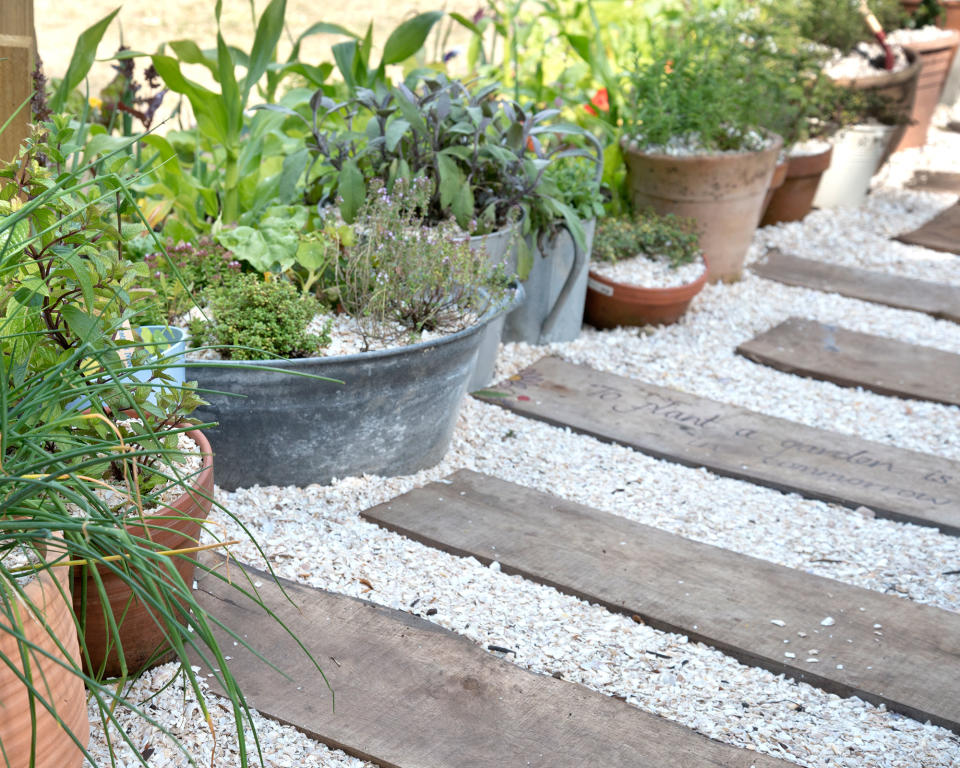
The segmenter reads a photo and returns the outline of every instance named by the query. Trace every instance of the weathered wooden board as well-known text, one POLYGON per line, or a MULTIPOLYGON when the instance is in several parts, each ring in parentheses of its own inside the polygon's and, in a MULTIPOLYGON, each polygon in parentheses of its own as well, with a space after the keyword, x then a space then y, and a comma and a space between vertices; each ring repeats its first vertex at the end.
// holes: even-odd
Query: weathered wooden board
POLYGON ((740 345, 736 350, 749 359, 789 373, 832 382, 842 386, 860 387, 885 395, 924 400, 960 406, 960 355, 869 334, 860 333, 802 318, 792 317, 775 327, 740 345))
POLYGON ((790 285, 804 287, 904 309, 921 312, 943 319, 960 322, 960 287, 827 263, 783 253, 777 249, 769 249, 763 260, 754 264, 750 269, 758 276, 790 285))
POLYGON ((930 455, 899 449, 765 415, 734 406, 546 357, 497 387, 503 395, 484 399, 524 415, 637 449, 652 456, 710 470, 718 474, 853 507, 866 506, 882 517, 940 528, 945 534, 960 535, 960 463, 930 455))
POLYGON ((637 615, 656 628, 686 634, 742 660, 844 696, 854 696, 960 732, 960 615, 823 578, 690 540, 613 515, 464 469, 444 481, 413 491, 362 513, 365 518, 423 543, 488 563, 497 559, 502 569, 627 614, 637 615))
POLYGON ((218 637, 230 650, 230 668, 250 704, 264 714, 295 727, 329 745, 387 768, 498 768, 513 766, 540 768, 693 768, 788 768, 782 761, 715 742, 682 726, 576 684, 532 673, 491 655, 469 640, 412 615, 284 581, 292 606, 265 575, 255 571, 250 575, 261 579, 260 596, 322 665, 335 692, 335 712, 325 683, 290 636, 261 609, 216 578, 204 576, 197 592, 199 602, 289 676, 287 680, 221 632, 218 637))
POLYGON ((922 246, 929 249, 954 253, 960 253, 960 203, 957 203, 936 216, 921 227, 913 231, 899 235, 895 239, 905 243, 922 246))
POLYGON ((960 173, 918 170, 907 184, 908 188, 932 191, 960 194, 960 173))

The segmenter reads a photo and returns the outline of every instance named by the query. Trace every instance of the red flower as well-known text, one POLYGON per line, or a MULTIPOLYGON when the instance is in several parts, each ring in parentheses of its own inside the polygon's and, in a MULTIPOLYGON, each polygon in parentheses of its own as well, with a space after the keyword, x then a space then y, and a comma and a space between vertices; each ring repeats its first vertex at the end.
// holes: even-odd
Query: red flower
POLYGON ((604 112, 609 112, 609 100, 607 88, 600 88, 594 95, 590 101, 590 103, 584 106, 584 107, 589 114, 596 116, 597 112, 594 107, 604 112))

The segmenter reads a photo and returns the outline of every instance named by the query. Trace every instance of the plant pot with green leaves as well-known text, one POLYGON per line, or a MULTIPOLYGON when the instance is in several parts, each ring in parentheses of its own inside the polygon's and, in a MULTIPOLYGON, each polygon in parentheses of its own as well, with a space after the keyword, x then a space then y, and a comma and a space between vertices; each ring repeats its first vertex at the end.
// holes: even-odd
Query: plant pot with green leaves
MULTIPOLYGON (((258 484, 305 485, 363 473, 387 475, 408 474, 437 463, 447 450, 484 328, 502 312, 510 294, 505 270, 475 256, 459 228, 449 221, 429 225, 422 219, 432 191, 427 180, 398 181, 390 192, 374 183, 350 226, 342 221, 336 208, 324 210, 328 219, 306 221, 297 243, 285 256, 274 253, 266 275, 232 260, 248 258, 241 239, 251 233, 233 231, 234 253, 220 245, 208 247, 200 257, 238 266, 224 270, 217 281, 200 288, 206 315, 191 322, 192 351, 186 363, 208 403, 197 410, 198 417, 218 423, 207 431, 218 463, 218 482, 227 489, 258 484)), ((182 248, 175 257, 189 264, 193 257, 182 248)))
MULTIPOLYGON (((571 197, 547 177, 555 162, 578 154, 590 162, 594 153, 570 144, 571 139, 587 140, 583 129, 560 121, 558 109, 535 111, 499 95, 497 82, 475 88, 439 74, 417 74, 398 86, 373 90, 358 88, 354 99, 339 104, 318 91, 311 100, 309 117, 288 106, 273 105, 269 108, 295 117, 292 127, 308 126, 307 144, 313 158, 307 179, 307 200, 323 206, 337 204, 346 222, 353 220, 370 184, 383 184, 389 192, 395 183, 425 177, 432 189, 423 220, 431 226, 452 218, 476 250, 526 283, 524 315, 510 327, 532 341, 532 323, 537 323, 537 339, 548 315, 567 311, 578 325, 581 316, 576 300, 553 310, 561 296, 565 300, 573 291, 555 290, 554 279, 538 274, 528 282, 535 263, 529 241, 544 224, 551 228, 541 243, 565 227, 581 255, 589 251, 581 215, 594 216, 592 202, 583 203, 583 189, 571 197)), ((486 384, 492 374, 493 355, 483 353, 473 383, 486 384)), ((500 341, 498 322, 488 327, 483 345, 495 351, 500 341)), ((565 279, 575 265, 580 268, 570 282, 583 284, 583 257, 575 264, 566 264, 565 279)))
POLYGON ((648 54, 638 56, 624 78, 630 97, 621 143, 627 166, 627 182, 632 208, 696 219, 711 282, 738 280, 782 146, 781 138, 764 129, 762 117, 780 96, 782 81, 765 77, 772 55, 759 38, 746 45, 741 39, 741 30, 725 16, 693 15, 653 36, 648 54))
POLYGON ((832 57, 825 67, 825 73, 841 87, 860 92, 869 100, 885 103, 884 110, 888 115, 886 123, 893 127, 880 162, 884 162, 898 145, 910 124, 916 96, 921 63, 914 52, 887 41, 886 34, 905 25, 906 17, 898 0, 869 0, 866 10, 860 0, 802 0, 795 2, 785 1, 779 4, 783 23, 792 26, 800 37, 831 50, 832 57))
POLYGON ((585 320, 590 324, 601 329, 623 326, 673 324, 686 312, 690 303, 707 281, 708 269, 699 245, 696 221, 669 214, 664 215, 648 210, 636 216, 607 217, 599 222, 594 241, 586 302, 585 320))
MULTIPOLYGON (((124 258, 128 230, 115 225, 136 204, 123 177, 94 175, 90 165, 74 164, 64 148, 75 133, 68 120, 57 116, 26 143, 16 161, 0 167, 0 253, 3 280, 0 295, 0 388, 5 406, 0 424, 3 451, 2 500, 0 504, 0 681, 5 712, 0 721, 0 749, 10 765, 78 765, 85 757, 88 731, 86 689, 106 739, 136 762, 148 764, 122 723, 127 716, 151 719, 144 707, 104 678, 108 674, 96 657, 95 624, 105 627, 106 647, 115 649, 124 676, 135 673, 134 647, 142 638, 129 619, 132 604, 143 604, 182 664, 183 684, 195 691, 204 717, 210 719, 188 647, 209 663, 230 701, 236 724, 239 753, 246 755, 247 709, 213 630, 215 622, 191 591, 192 551, 171 551, 157 534, 175 525, 164 496, 201 495, 209 502, 212 485, 194 481, 206 473, 182 463, 183 412, 197 402, 189 387, 168 386, 163 364, 140 345, 119 339, 122 330, 136 322, 137 282, 146 270, 124 258), (107 598, 113 578, 126 585, 126 600, 112 607, 107 598), (134 372, 151 370, 147 383, 135 379, 134 372), (147 402, 150 389, 161 391, 155 403, 147 402), (93 593, 104 600, 99 611, 93 593)), ((194 759, 183 745, 178 745, 186 762, 194 759)))

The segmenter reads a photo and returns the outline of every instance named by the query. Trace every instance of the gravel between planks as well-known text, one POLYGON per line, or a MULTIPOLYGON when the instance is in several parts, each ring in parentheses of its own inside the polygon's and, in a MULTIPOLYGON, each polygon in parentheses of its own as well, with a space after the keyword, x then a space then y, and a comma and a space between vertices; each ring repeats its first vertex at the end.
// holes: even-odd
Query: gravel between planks
MULTIPOLYGON (((555 673, 681 723, 713 738, 806 765, 866 768, 946 768, 960 762, 960 737, 949 732, 747 666, 682 636, 657 631, 543 586, 426 547, 358 519, 359 511, 466 466, 682 535, 837 580, 953 610, 960 606, 960 560, 960 540, 929 529, 875 519, 867 509, 857 512, 646 457, 633 451, 516 416, 500 408, 468 399, 464 404, 450 451, 440 466, 407 478, 344 478, 328 487, 243 489, 217 496, 259 538, 279 575, 420 614, 478 642, 516 650, 515 663, 545 674, 555 673)), ((749 273, 735 286, 708 286, 679 325, 658 329, 585 330, 579 341, 542 348, 508 344, 498 365, 498 377, 507 377, 546 353, 815 426, 960 460, 960 408, 890 398, 787 375, 746 361, 733 353, 736 345, 793 314, 960 353, 960 326, 922 315, 766 281, 749 273)), ((772 245, 799 256, 960 284, 960 260, 888 240, 895 233, 913 228, 956 200, 956 196, 899 189, 915 169, 960 170, 960 135, 933 130, 933 147, 896 154, 862 208, 816 212, 804 222, 768 227, 757 234, 748 260, 756 260, 772 245)), ((259 717, 266 766, 368 766, 259 717)), ((174 686, 159 696, 155 716, 183 738, 199 764, 209 764, 211 739, 194 703, 174 686)), ((210 696, 219 735, 214 766, 236 766, 226 711, 210 696)), ((183 764, 155 735, 135 723, 132 739, 155 747, 150 766, 183 764)), ((175 673, 169 664, 136 683, 135 696, 147 696, 175 673)), ((258 566, 260 558, 250 545, 233 547, 235 557, 258 566)), ((214 512, 228 538, 243 534, 225 514, 214 512)), ((788 645, 799 655, 812 651, 799 636, 788 645)), ((95 749, 102 749, 102 733, 94 732, 95 749)))

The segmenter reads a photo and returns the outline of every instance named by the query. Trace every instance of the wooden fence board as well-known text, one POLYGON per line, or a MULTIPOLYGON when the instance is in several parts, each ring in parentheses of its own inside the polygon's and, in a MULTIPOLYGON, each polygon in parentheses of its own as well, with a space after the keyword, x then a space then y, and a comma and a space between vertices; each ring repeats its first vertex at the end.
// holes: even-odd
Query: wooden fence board
POLYGON ((960 322, 960 287, 827 263, 783 253, 777 249, 770 249, 763 260, 754 264, 750 270, 761 277, 790 285, 804 287, 903 309, 921 312, 943 319, 960 322))
POLYGON ((230 668, 250 704, 269 717, 294 726, 318 740, 386 768, 502 768, 507 765, 540 768, 691 768, 788 768, 779 760, 716 742, 672 722, 576 684, 533 673, 491 655, 467 639, 414 616, 359 600, 283 581, 293 606, 265 575, 250 568, 250 575, 261 580, 261 598, 305 645, 322 666, 335 691, 335 712, 325 683, 290 636, 261 609, 209 574, 200 579, 198 598, 201 604, 249 642, 292 679, 285 679, 218 629, 218 636, 231 655, 230 668))
POLYGON ((895 239, 905 243, 924 247, 929 249, 954 253, 960 253, 960 202, 944 211, 914 231, 899 235, 895 239))
POLYGON ((686 634, 742 660, 844 696, 855 696, 922 720, 960 731, 960 615, 827 579, 687 539, 491 477, 464 470, 446 480, 410 492, 362 513, 366 519, 426 544, 487 563, 497 559, 502 569, 620 612, 636 615, 656 628, 686 634))
MULTIPOLYGON (((0 5, 0 125, 4 124, 30 96, 33 90, 32 77, 36 41, 34 30, 33 0, 1 0, 0 5)), ((0 135, 0 162, 12 161, 16 156, 21 142, 28 134, 31 117, 30 108, 27 104, 0 135)))
POLYGON ((650 455, 781 490, 852 507, 867 506, 878 515, 905 522, 933 526, 950 535, 960 535, 960 464, 940 457, 900 449, 812 427, 636 380, 545 357, 496 388, 500 394, 482 398, 526 416, 630 447, 650 455))
POLYGON ((814 378, 850 387, 861 387, 884 395, 925 400, 952 405, 960 405, 960 355, 929 347, 911 344, 897 340, 848 330, 802 318, 793 317, 741 345, 736 350, 749 359, 791 374, 814 378))

